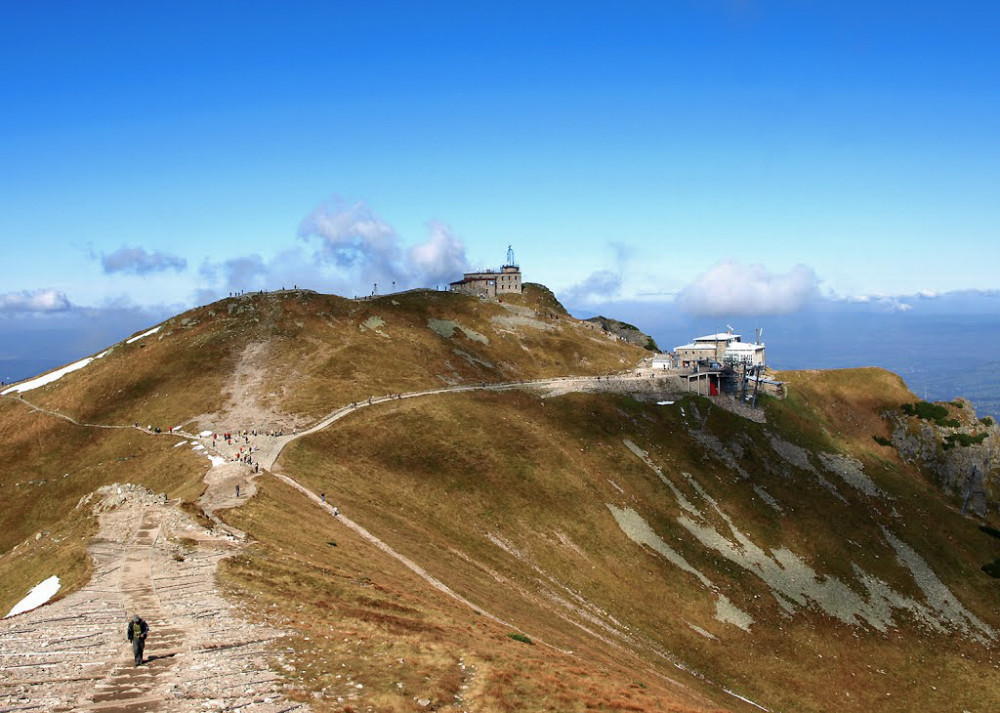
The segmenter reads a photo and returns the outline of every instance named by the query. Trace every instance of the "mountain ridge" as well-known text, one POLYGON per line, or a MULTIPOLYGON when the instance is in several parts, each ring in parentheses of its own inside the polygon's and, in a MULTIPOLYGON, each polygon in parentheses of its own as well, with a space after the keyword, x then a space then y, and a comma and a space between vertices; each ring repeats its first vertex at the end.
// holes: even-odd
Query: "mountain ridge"
POLYGON ((874 438, 892 438, 891 410, 916 400, 899 377, 875 369, 784 373, 789 397, 763 400, 764 423, 745 420, 712 399, 684 393, 676 380, 641 369, 646 351, 609 338, 568 316, 546 290, 527 288, 524 298, 496 303, 445 293, 410 293, 357 301, 300 292, 232 298, 175 317, 48 386, 0 399, 0 428, 5 448, 1 603, 13 600, 44 571, 63 568, 71 590, 89 576, 71 564, 95 525, 75 504, 99 485, 128 479, 167 493, 198 519, 209 452, 231 460, 243 447, 264 473, 234 463, 256 494, 209 510, 215 526, 246 531, 251 545, 219 565, 218 584, 247 613, 309 635, 293 644, 279 671, 286 694, 324 711, 369 705, 386 710, 441 709, 538 710, 818 710, 933 710, 948 700, 973 709, 992 689, 974 693, 973 681, 996 665, 995 581, 979 568, 998 556, 989 537, 960 515, 956 495, 941 496, 931 475, 874 438), (459 607, 388 554, 350 533, 336 517, 348 518, 473 605, 459 607), (339 662, 370 682, 346 699, 339 662), (913 679, 937 675, 935 686, 910 690, 913 679), (79 426, 28 405, 102 427, 79 426), (212 436, 227 430, 238 433, 230 444, 212 436), (329 427, 298 436, 333 414, 329 427))

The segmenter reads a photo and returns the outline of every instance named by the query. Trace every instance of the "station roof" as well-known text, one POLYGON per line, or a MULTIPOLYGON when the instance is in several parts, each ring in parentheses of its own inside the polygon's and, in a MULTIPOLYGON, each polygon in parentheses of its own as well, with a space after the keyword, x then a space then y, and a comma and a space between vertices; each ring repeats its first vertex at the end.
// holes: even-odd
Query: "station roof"
POLYGON ((738 341, 741 339, 741 335, 730 333, 720 333, 698 337, 694 338, 694 342, 709 342, 732 341, 738 341))
POLYGON ((760 344, 736 342, 731 344, 727 347, 727 351, 741 351, 750 352, 764 349, 766 345, 760 344))
POLYGON ((680 350, 696 350, 715 351, 715 347, 712 345, 704 343, 691 343, 675 347, 675 351, 680 350))

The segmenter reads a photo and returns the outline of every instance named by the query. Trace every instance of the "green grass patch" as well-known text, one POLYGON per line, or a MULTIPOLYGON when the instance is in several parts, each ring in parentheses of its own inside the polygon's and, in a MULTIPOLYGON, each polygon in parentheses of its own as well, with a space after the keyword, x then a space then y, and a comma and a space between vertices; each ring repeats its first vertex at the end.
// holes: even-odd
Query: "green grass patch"
POLYGON ((942 447, 946 450, 956 447, 966 447, 982 443, 987 438, 988 434, 986 432, 974 435, 963 433, 948 434, 945 438, 942 447))
POLYGON ((531 645, 533 645, 532 640, 527 636, 523 634, 514 632, 511 632, 506 635, 513 640, 531 645))
POLYGON ((900 407, 903 413, 911 416, 915 416, 924 420, 934 421, 946 418, 949 412, 945 407, 938 404, 922 401, 911 403, 905 403, 900 407))

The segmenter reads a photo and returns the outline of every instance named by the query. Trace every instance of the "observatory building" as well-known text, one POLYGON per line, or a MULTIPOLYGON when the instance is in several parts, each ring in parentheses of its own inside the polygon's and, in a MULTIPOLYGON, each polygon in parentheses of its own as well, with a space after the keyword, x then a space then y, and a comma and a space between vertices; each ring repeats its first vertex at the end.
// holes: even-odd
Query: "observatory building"
POLYGON ((497 297, 506 294, 522 294, 522 281, 520 269, 515 261, 512 247, 508 246, 506 263, 497 271, 489 269, 477 272, 465 273, 462 279, 450 283, 450 291, 486 297, 497 297))

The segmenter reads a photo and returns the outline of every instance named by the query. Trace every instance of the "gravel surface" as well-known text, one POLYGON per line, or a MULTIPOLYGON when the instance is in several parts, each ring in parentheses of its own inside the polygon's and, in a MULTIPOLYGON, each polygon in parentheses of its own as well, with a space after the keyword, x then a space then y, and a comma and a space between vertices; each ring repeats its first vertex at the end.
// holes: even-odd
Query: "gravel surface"
POLYGON ((208 531, 192 522, 163 496, 136 485, 118 484, 101 488, 94 496, 84 499, 99 515, 100 530, 88 549, 94 561, 94 574, 88 585, 59 601, 0 622, 0 710, 89 711, 178 711, 235 710, 262 713, 309 709, 286 698, 279 677, 271 670, 268 652, 284 633, 246 619, 216 590, 215 573, 219 560, 237 553, 242 545, 230 536, 208 531), (150 631, 145 653, 147 664, 134 668, 131 649, 125 638, 126 624, 132 613, 138 613, 149 623, 150 631))

